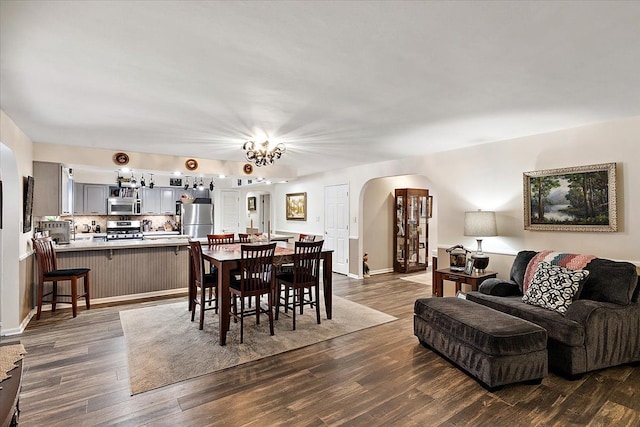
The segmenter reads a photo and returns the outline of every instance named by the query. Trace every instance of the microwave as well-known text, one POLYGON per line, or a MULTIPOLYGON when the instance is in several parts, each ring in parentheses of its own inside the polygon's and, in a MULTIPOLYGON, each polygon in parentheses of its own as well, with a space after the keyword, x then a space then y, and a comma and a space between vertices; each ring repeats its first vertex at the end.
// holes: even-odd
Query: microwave
POLYGON ((107 205, 108 209, 107 213, 110 215, 141 215, 141 199, 114 198, 109 198, 107 205))

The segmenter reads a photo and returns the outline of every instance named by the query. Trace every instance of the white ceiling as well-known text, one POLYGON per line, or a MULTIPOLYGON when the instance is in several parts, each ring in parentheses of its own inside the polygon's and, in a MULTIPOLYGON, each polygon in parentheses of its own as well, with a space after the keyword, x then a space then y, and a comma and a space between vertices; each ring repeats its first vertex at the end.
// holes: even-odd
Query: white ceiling
POLYGON ((33 141, 226 160, 243 161, 242 142, 261 132, 288 144, 280 164, 297 167, 300 175, 551 131, 640 114, 640 2, 396 2, 340 1, 336 2, 78 1, 0 1, 0 106, 33 141))

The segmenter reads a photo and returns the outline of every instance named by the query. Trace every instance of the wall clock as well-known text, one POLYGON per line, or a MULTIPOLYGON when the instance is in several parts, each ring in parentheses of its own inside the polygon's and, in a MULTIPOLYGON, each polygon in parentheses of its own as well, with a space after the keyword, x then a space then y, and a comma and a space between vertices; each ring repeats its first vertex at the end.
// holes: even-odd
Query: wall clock
POLYGON ((185 166, 188 170, 192 171, 197 169, 198 167, 198 162, 194 159, 189 159, 185 161, 185 166))
POLYGON ((120 166, 128 164, 129 160, 129 156, 125 153, 121 152, 119 152, 115 154, 114 153, 113 160, 116 165, 120 165, 120 166))
POLYGON ((252 173, 253 171, 253 165, 249 163, 245 163, 243 167, 243 172, 248 175, 252 173))

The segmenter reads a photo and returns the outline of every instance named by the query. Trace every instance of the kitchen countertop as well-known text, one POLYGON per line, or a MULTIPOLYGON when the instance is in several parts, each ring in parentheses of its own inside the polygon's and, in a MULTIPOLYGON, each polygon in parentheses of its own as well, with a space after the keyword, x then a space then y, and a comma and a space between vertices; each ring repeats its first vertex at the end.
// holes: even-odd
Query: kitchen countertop
POLYGON ((188 238, 184 237, 182 238, 174 238, 140 239, 125 239, 113 241, 108 241, 93 239, 86 239, 73 241, 69 244, 56 245, 56 252, 68 252, 92 250, 130 249, 135 248, 164 247, 162 246, 188 246, 188 238))

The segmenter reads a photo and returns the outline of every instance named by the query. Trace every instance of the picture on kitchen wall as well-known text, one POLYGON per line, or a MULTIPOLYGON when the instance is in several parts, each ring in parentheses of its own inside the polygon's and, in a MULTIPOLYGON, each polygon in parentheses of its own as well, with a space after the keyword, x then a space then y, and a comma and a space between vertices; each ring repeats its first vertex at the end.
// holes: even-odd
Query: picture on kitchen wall
POLYGON ((25 233, 31 231, 32 221, 33 200, 34 182, 34 178, 30 176, 24 178, 23 205, 23 228, 22 232, 25 233))
POLYGON ((286 220, 297 220, 306 221, 307 217, 307 193, 305 192, 303 193, 294 193, 286 194, 286 220))
POLYGON ((256 209, 256 197, 248 197, 248 210, 251 211, 255 211, 256 209))
POLYGON ((527 172, 523 173, 524 195, 524 230, 559 231, 617 231, 616 167, 616 163, 601 164, 527 172))

